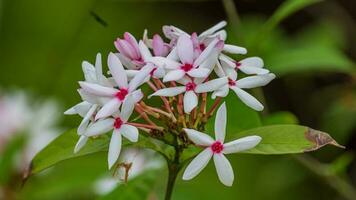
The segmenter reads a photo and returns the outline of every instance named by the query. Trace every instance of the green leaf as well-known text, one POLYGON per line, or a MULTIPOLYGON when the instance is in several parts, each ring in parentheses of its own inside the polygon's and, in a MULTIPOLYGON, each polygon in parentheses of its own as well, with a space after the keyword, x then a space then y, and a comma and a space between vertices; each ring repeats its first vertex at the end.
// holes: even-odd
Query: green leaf
POLYGON ((135 200, 148 199, 149 196, 152 191, 160 171, 156 170, 149 170, 151 171, 146 171, 138 176, 131 180, 129 180, 127 184, 121 184, 116 187, 113 191, 106 195, 98 199, 103 200, 109 200, 114 199, 121 200, 135 200))
POLYGON ((278 112, 270 114, 262 119, 263 123, 263 125, 267 125, 282 124, 297 124, 298 122, 298 120, 295 115, 289 112, 285 111, 280 111, 282 112, 278 112))
POLYGON ((242 153, 263 154, 283 154, 302 153, 307 152, 314 151, 328 144, 343 148, 345 148, 338 144, 329 134, 316 130, 310 128, 305 126, 295 125, 274 125, 270 126, 266 126, 262 127, 241 132, 235 135, 236 139, 247 136, 256 135, 262 137, 261 142, 254 148, 242 153))
POLYGON ((302 9, 308 6, 322 1, 320 0, 289 0, 282 3, 282 4, 274 13, 264 25, 262 28, 262 30, 259 35, 260 37, 264 37, 275 27, 283 20, 289 16, 302 9))
POLYGON ((315 46, 314 47, 312 43, 310 46, 305 46, 297 48, 292 48, 285 51, 281 51, 268 57, 266 55, 265 61, 269 66, 268 68, 279 76, 285 75, 297 72, 322 70, 323 71, 335 71, 348 73, 354 70, 353 67, 354 65, 352 61, 348 58, 338 49, 319 46, 315 46))
MULTIPOLYGON (((64 133, 58 137, 40 152, 36 155, 31 164, 31 169, 30 173, 33 174, 37 173, 47 168, 52 166, 61 161, 103 151, 107 151, 110 138, 108 134, 104 134, 97 138, 90 138, 87 143, 82 150, 75 154, 73 151, 76 143, 79 138, 75 129, 73 129, 64 133)), ((125 139, 122 146, 130 145, 145 148, 149 148, 159 152, 163 152, 161 146, 157 143, 153 143, 151 139, 141 135, 137 143, 128 143, 125 139)))

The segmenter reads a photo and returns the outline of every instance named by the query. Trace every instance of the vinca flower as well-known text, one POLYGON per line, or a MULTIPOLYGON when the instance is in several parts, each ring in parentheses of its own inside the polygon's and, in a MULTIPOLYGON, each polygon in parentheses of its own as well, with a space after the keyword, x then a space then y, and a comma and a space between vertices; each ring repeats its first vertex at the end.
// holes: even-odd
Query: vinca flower
POLYGON ((215 140, 208 135, 204 133, 197 131, 193 129, 184 129, 187 134, 189 138, 194 144, 199 146, 205 148, 202 152, 195 157, 187 167, 184 172, 183 177, 184 180, 189 180, 193 178, 199 174, 206 166, 211 158, 213 157, 214 162, 219 179, 224 185, 228 186, 232 186, 234 178, 234 175, 232 167, 230 163, 224 155, 244 151, 253 148, 260 142, 262 138, 258 136, 250 136, 244 137, 224 144, 224 142, 226 131, 227 116, 225 103, 223 103, 218 110, 215 120, 215 140))

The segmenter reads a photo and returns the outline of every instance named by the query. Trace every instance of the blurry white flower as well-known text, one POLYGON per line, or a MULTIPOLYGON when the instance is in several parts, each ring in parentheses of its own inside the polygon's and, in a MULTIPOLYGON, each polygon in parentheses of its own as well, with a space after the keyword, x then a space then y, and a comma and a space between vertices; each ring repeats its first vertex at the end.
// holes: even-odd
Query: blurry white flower
POLYGON ((56 125, 60 115, 60 111, 57 104, 51 100, 35 102, 31 101, 29 97, 25 92, 17 91, 12 93, 0 95, 0 155, 3 147, 6 147, 7 142, 20 135, 24 136, 26 141, 24 148, 20 155, 18 156, 17 165, 18 169, 22 170, 27 167, 34 156, 51 141, 57 136, 60 130, 56 125))
POLYGON ((257 136, 249 136, 238 139, 224 144, 224 142, 226 131, 226 121, 227 116, 225 103, 223 103, 218 110, 215 120, 215 140, 208 135, 204 133, 197 131, 193 129, 184 129, 188 136, 195 145, 206 148, 195 157, 187 167, 184 172, 183 177, 184 180, 189 180, 193 178, 199 174, 206 166, 211 158, 213 157, 214 162, 219 179, 224 185, 228 186, 232 186, 234 178, 234 174, 231 165, 224 155, 244 151, 253 148, 261 141, 261 137, 257 136))
POLYGON ((159 169, 163 167, 164 163, 162 159, 159 157, 152 151, 146 149, 128 148, 123 150, 120 156, 118 161, 119 165, 115 172, 116 176, 105 176, 100 179, 95 183, 94 187, 95 193, 100 195, 104 195, 110 192, 118 186, 118 185, 136 177, 144 173, 149 170, 159 169), (128 180, 125 179, 128 178, 128 180))

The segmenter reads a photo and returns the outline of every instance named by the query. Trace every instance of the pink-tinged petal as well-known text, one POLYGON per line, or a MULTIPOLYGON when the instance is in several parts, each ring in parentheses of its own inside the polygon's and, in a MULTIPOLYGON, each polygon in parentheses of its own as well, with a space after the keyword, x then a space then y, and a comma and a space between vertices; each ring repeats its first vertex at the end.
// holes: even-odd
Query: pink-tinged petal
MULTIPOLYGON (((79 94, 83 101, 84 102, 86 102, 90 104, 101 104, 100 98, 101 99, 106 99, 103 97, 99 97, 95 95, 91 94, 87 92, 82 89, 79 89, 77 90, 79 94)), ((111 98, 113 97, 108 97, 111 98)))
POLYGON ((200 173, 206 166, 210 160, 213 154, 209 147, 204 150, 195 157, 187 167, 184 172, 183 176, 183 180, 190 180, 192 179, 200 173))
POLYGON ((235 61, 231 58, 223 54, 222 53, 219 57, 219 60, 223 62, 221 63, 224 67, 224 64, 226 64, 225 66, 231 67, 232 68, 236 68, 236 66, 235 61))
POLYGON ((153 96, 163 96, 172 97, 182 93, 185 92, 186 89, 185 86, 179 86, 181 87, 176 87, 166 88, 158 90, 152 94, 151 95, 150 94, 148 98, 151 98, 153 96))
POLYGON ((268 74, 269 72, 269 70, 268 69, 255 67, 240 66, 238 69, 244 73, 247 74, 255 74, 259 75, 268 74))
POLYGON ((80 81, 79 83, 82 89, 87 92, 94 95, 107 97, 111 97, 115 95, 117 91, 116 89, 112 88, 106 87, 96 84, 85 82, 80 81))
POLYGON ((228 94, 230 90, 228 85, 226 85, 224 86, 218 90, 214 91, 212 94, 212 99, 214 99, 218 96, 219 97, 226 97, 228 94))
POLYGON ((147 61, 151 56, 152 58, 152 56, 148 48, 142 40, 139 42, 139 46, 140 54, 141 54, 144 61, 147 61))
POLYGON ((128 79, 132 79, 134 76, 138 74, 140 70, 125 70, 126 74, 128 78, 128 79))
POLYGON ((214 144, 214 139, 212 138, 208 135, 204 133, 197 131, 193 129, 184 128, 184 130, 186 133, 189 139, 195 144, 201 146, 210 146, 213 142, 214 144))
POLYGON ((216 62, 216 67, 214 67, 214 71, 218 77, 225 77, 226 75, 223 68, 218 60, 216 62))
POLYGON ((262 111, 264 107, 257 99, 243 90, 235 86, 233 87, 231 87, 231 88, 240 99, 240 100, 248 106, 257 111, 262 111))
POLYGON ((177 53, 179 57, 181 62, 184 64, 193 64, 194 54, 193 44, 192 41, 189 36, 185 35, 181 35, 178 39, 177 44, 177 53))
POLYGON ((143 40, 147 47, 152 48, 152 39, 149 39, 148 36, 148 32, 146 28, 143 33, 143 40))
POLYGON ((128 91, 131 92, 135 90, 144 83, 146 82, 147 77, 149 77, 151 72, 154 68, 151 64, 143 67, 133 78, 130 82, 128 87, 128 91))
POLYGON ((159 79, 164 77, 165 75, 166 74, 164 69, 160 67, 157 67, 155 71, 153 73, 153 77, 155 78, 159 78, 159 79))
POLYGON ((119 99, 115 98, 113 98, 104 105, 98 112, 95 117, 95 121, 96 120, 107 117, 111 116, 114 112, 118 111, 119 108, 121 104, 121 100, 120 102, 119 99))
POLYGON ((95 64, 96 76, 96 80, 99 81, 97 82, 101 84, 103 80, 101 80, 103 76, 102 67, 102 63, 101 54, 99 53, 97 53, 96 58, 95 64))
POLYGON ((115 54, 126 68, 129 69, 135 69, 139 68, 132 62, 132 60, 121 53, 115 53, 115 54))
POLYGON ((132 46, 134 51, 135 51, 136 57, 134 57, 138 59, 140 57, 140 53, 138 43, 134 36, 128 32, 125 32, 124 35, 124 39, 132 46))
POLYGON ((142 89, 140 89, 133 91, 131 94, 132 98, 135 103, 137 103, 143 98, 143 94, 141 90, 142 89))
POLYGON ((107 118, 109 119, 105 119, 97 121, 90 125, 89 126, 86 131, 84 135, 88 137, 95 136, 106 133, 111 130, 113 129, 114 122, 115 120, 111 118, 107 118))
POLYGON ((93 65, 86 61, 83 61, 82 64, 82 70, 84 74, 85 81, 88 82, 92 83, 96 83, 97 78, 96 77, 96 71, 93 65))
POLYGON ((168 69, 176 69, 180 68, 181 64, 182 63, 179 63, 173 60, 167 58, 161 57, 153 57, 149 59, 148 58, 148 62, 150 62, 157 66, 162 67, 168 69))
POLYGON ((184 95, 183 102, 184 112, 186 113, 190 113, 196 106, 197 108, 198 102, 198 98, 194 91, 187 91, 184 95))
POLYGON ((177 69, 179 70, 174 70, 170 71, 164 76, 163 81, 163 82, 176 81, 184 77, 185 73, 183 70, 177 69))
POLYGON ((272 72, 271 74, 259 75, 246 77, 241 79, 237 81, 236 80, 236 85, 240 88, 245 89, 243 88, 247 89, 264 86, 266 85, 276 77, 272 72))
POLYGON ((220 39, 221 40, 225 41, 227 37, 227 32, 225 30, 221 30, 217 32, 210 37, 216 38, 214 37, 216 37, 220 39))
POLYGON ((79 139, 75 146, 74 151, 74 153, 76 153, 80 151, 85 145, 87 143, 88 137, 82 135, 79 139))
POLYGON ((215 120, 215 136, 216 140, 217 140, 223 143, 225 138, 226 131, 227 117, 226 107, 225 102, 219 107, 219 108, 216 115, 215 120))
POLYGON ((156 33, 153 37, 153 44, 152 42, 153 47, 153 51, 155 56, 164 56, 165 50, 164 42, 161 37, 157 34, 156 33))
POLYGON ((233 45, 225 44, 223 50, 225 52, 233 54, 246 54, 247 52, 246 48, 241 47, 233 45))
POLYGON ((223 78, 214 79, 204 83, 197 85, 195 89, 195 92, 200 93, 209 92, 214 91, 219 89, 228 83, 228 78, 226 77, 221 77, 223 78))
POLYGON ((264 64, 263 60, 259 57, 248 57, 250 58, 246 58, 238 62, 242 65, 240 66, 253 67, 261 68, 265 65, 264 64))
POLYGON ((224 144, 224 148, 223 152, 224 154, 228 154, 240 152, 251 149, 258 145, 262 139, 260 136, 248 136, 224 144))
POLYGON ((221 29, 227 25, 227 22, 226 21, 222 21, 218 23, 212 27, 203 32, 199 35, 199 38, 202 38, 210 35, 221 29))
POLYGON ((127 96, 126 97, 123 103, 121 110, 120 118, 121 118, 123 122, 127 122, 133 111, 135 106, 136 102, 135 103, 131 95, 131 94, 127 96))
POLYGON ((238 75, 237 71, 233 68, 224 66, 223 68, 227 76, 228 77, 232 80, 236 80, 238 76, 238 75))
POLYGON ((188 75, 192 77, 199 78, 205 78, 209 76, 210 72, 210 70, 209 69, 200 67, 200 68, 193 69, 187 72, 188 75))
POLYGON ((135 127, 131 125, 129 125, 125 124, 121 126, 120 131, 122 135, 130 141, 132 142, 136 142, 138 141, 139 133, 138 129, 135 127))
POLYGON ((84 134, 87 127, 90 121, 90 120, 94 114, 96 110, 98 107, 98 105, 94 104, 96 105, 92 105, 91 107, 84 117, 79 126, 77 130, 77 131, 79 135, 83 135, 84 134))
POLYGON ((92 104, 89 103, 85 101, 84 101, 82 102, 81 102, 72 107, 66 111, 65 110, 64 114, 69 115, 79 114, 83 118, 90 109, 92 105, 92 104))
POLYGON ((232 167, 230 163, 227 159, 223 154, 214 154, 213 158, 215 166, 220 182, 227 186, 232 186, 234 179, 234 175, 232 167))
POLYGON ((177 51, 177 48, 175 47, 173 47, 170 53, 167 55, 167 59, 174 60, 174 61, 178 61, 179 59, 177 51))
POLYGON ((214 50, 215 47, 216 49, 216 45, 219 41, 218 39, 214 39, 204 50, 194 62, 193 66, 196 67, 200 65, 211 56, 214 50))
POLYGON ((108 66, 111 73, 117 84, 118 84, 119 88, 126 88, 128 87, 128 83, 126 73, 119 59, 115 54, 111 53, 110 52, 108 59, 108 66))
POLYGON ((137 55, 134 49, 130 44, 130 43, 126 41, 121 39, 117 39, 114 43, 115 46, 120 53, 127 57, 131 59, 135 59, 137 56, 137 55))
POLYGON ((108 154, 108 162, 109 170, 115 164, 119 157, 121 149, 122 143, 122 138, 121 134, 119 130, 115 129, 111 137, 108 154))

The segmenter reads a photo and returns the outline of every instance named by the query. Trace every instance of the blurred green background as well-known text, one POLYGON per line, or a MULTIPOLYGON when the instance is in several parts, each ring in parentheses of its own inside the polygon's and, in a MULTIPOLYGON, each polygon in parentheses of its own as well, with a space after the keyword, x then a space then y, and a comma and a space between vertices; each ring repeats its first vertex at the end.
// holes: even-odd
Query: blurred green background
MULTIPOLYGON (((194 181, 186 182, 179 180, 174 191, 173 199, 263 199, 267 200, 271 199, 352 199, 356 183, 356 161, 354 152, 356 147, 356 77, 355 69, 356 49, 356 2, 352 0, 333 0, 320 2, 301 0, 279 1, 242 0, 238 1, 215 1, 193 0, 176 1, 144 0, 140 1, 106 0, 99 1, 89 0, 0 0, 0 89, 6 90, 22 89, 28 91, 36 98, 54 98, 62 105, 62 111, 78 102, 80 98, 76 92, 78 81, 83 79, 81 63, 84 59, 94 63, 96 52, 102 52, 104 61, 109 51, 116 51, 112 42, 126 31, 133 33, 138 38, 142 37, 143 31, 146 27, 150 36, 154 33, 161 33, 162 25, 171 24, 190 32, 195 31, 200 32, 222 20, 228 20, 228 42, 246 47, 249 51, 248 56, 259 56, 264 59, 266 67, 277 75, 277 79, 262 90, 254 91, 258 98, 266 102, 267 110, 260 115, 247 108, 236 109, 236 117, 227 119, 234 122, 229 125, 229 131, 237 131, 267 124, 298 123, 330 133, 338 142, 346 146, 346 151, 328 147, 314 153, 301 156, 268 156, 240 155, 230 158, 235 172, 235 182, 232 188, 225 187, 219 183, 212 163, 194 181)), ((49 170, 30 178, 22 188, 18 185, 12 185, 20 199, 96 199, 92 189, 92 182, 107 172, 105 154, 97 154, 63 162, 49 170)), ((125 199, 139 199, 146 198, 147 194, 149 199, 161 199, 164 191, 165 175, 153 172, 152 176, 136 180, 141 182, 139 189, 125 184, 120 192, 125 193, 125 199)), ((76 127, 80 121, 79 117, 68 116, 63 118, 60 125, 68 129, 76 127)), ((109 196, 105 199, 113 199, 109 196)))

